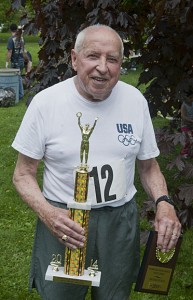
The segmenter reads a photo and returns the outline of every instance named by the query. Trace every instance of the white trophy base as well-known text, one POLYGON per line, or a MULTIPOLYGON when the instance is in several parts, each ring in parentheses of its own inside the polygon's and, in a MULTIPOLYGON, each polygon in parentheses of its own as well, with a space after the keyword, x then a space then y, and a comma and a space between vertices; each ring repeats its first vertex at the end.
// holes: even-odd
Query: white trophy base
POLYGON ((54 271, 52 266, 50 265, 49 265, 45 276, 45 280, 52 281, 68 283, 84 285, 99 287, 100 284, 101 272, 98 271, 95 275, 96 276, 91 276, 89 275, 90 271, 89 270, 85 270, 84 273, 84 275, 80 276, 72 276, 65 274, 64 273, 64 267, 58 267, 58 271, 54 271))

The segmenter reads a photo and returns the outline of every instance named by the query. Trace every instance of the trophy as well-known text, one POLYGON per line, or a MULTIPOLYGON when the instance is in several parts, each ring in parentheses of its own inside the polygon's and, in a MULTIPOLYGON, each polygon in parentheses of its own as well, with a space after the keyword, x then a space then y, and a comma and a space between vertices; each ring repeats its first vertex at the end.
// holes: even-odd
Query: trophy
POLYGON ((182 240, 182 237, 179 237, 178 241, 175 247, 167 252, 161 252, 157 246, 157 231, 150 231, 149 237, 147 243, 138 276, 136 283, 135 290, 139 292, 159 294, 168 295, 169 291, 175 268, 182 240))
POLYGON ((91 285, 95 286, 99 286, 100 282, 101 272, 98 271, 97 261, 93 262, 93 259, 89 268, 85 271, 86 247, 87 240, 88 234, 88 228, 89 216, 91 208, 91 204, 87 202, 88 187, 89 179, 89 169, 87 164, 89 151, 89 139, 96 125, 98 118, 96 118, 92 127, 88 124, 82 127, 80 120, 82 113, 78 112, 76 115, 78 119, 78 124, 82 135, 82 139, 80 149, 80 166, 76 169, 75 178, 74 199, 68 202, 67 206, 70 210, 70 218, 81 226, 85 231, 86 242, 84 248, 71 249, 66 247, 65 251, 64 266, 63 273, 61 270, 61 263, 60 259, 57 265, 56 258, 61 256, 59 255, 54 255, 46 274, 46 280, 50 280, 59 281, 77 284, 91 285), (57 271, 57 275, 53 273, 57 271))
MULTIPOLYGON (((88 224, 89 218, 90 208, 86 202, 87 200, 88 189, 89 175, 87 161, 88 161, 89 145, 89 139, 96 125, 97 119, 96 117, 93 127, 90 128, 90 124, 87 124, 83 127, 80 122, 80 117, 81 119, 82 113, 80 112, 76 114, 78 120, 78 124, 80 128, 82 136, 80 151, 80 160, 81 164, 76 171, 75 183, 74 196, 74 201, 67 204, 70 209, 70 218, 74 221, 81 225, 85 230, 85 236, 87 241, 88 231, 88 224)), ((86 253, 86 242, 84 248, 79 248, 75 250, 70 249, 66 248, 65 258, 64 273, 71 276, 75 275, 80 276, 84 274, 84 269, 86 253)))

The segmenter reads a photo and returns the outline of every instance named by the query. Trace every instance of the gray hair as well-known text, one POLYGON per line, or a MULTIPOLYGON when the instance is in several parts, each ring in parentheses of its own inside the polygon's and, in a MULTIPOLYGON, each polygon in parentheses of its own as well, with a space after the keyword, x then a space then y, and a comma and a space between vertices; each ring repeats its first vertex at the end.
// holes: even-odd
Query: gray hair
POLYGON ((102 28, 106 28, 113 32, 117 37, 120 41, 121 49, 121 55, 123 59, 124 51, 124 47, 123 42, 120 36, 115 30, 110 27, 106 25, 100 24, 94 24, 96 25, 92 25, 85 28, 77 34, 76 40, 74 48, 76 52, 80 52, 82 49, 86 33, 90 30, 95 29, 96 27, 96 29, 101 27, 102 28))

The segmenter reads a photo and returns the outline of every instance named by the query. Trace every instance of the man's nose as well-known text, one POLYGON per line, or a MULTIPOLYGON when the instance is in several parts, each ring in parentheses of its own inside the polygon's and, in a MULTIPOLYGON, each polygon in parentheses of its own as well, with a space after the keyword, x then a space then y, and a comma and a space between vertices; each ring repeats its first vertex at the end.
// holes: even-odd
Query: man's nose
POLYGON ((98 63, 96 67, 96 68, 99 72, 104 73, 108 71, 107 63, 106 58, 100 58, 98 61, 98 63))

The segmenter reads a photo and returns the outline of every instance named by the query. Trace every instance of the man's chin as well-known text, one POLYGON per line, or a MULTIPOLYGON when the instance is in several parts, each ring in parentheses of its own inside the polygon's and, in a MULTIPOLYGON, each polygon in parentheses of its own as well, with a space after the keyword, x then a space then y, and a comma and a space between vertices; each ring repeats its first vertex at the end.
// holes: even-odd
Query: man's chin
POLYGON ((106 92, 102 91, 96 91, 98 92, 94 91, 96 92, 92 92, 89 94, 91 102, 92 101, 102 101, 108 98, 110 94, 110 92, 108 93, 105 91, 106 92))

